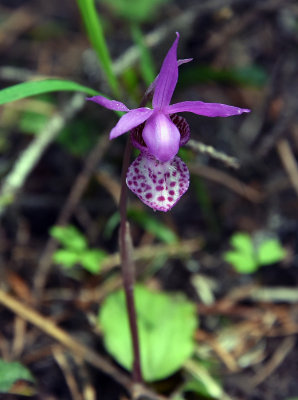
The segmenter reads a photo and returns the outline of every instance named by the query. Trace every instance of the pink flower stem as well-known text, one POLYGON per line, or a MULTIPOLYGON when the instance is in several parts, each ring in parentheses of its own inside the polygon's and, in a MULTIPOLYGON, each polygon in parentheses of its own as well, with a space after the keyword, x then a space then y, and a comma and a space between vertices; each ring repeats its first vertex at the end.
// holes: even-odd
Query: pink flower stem
POLYGON ((143 381, 141 368, 139 340, 138 333, 136 311, 134 297, 134 291, 135 271, 133 257, 133 249, 129 223, 127 220, 127 196, 126 175, 129 164, 132 147, 131 141, 129 136, 126 146, 123 160, 121 181, 120 210, 120 216, 121 220, 120 225, 119 240, 122 272, 122 276, 127 308, 132 342, 133 354, 133 379, 134 383, 140 383, 143 381))
MULTIPOLYGON (((133 369, 132 374, 134 383, 142 383, 143 379, 141 367, 140 349, 137 323, 137 319, 134 295, 135 269, 133 257, 133 248, 129 223, 127 220, 127 192, 126 177, 130 162, 132 147, 130 135, 127 140, 126 146, 123 159, 121 179, 121 190, 119 206, 120 214, 120 221, 119 242, 121 262, 122 276, 129 321, 133 352, 133 369)), ((145 106, 153 91, 148 91, 143 98, 140 104, 140 107, 145 106)))

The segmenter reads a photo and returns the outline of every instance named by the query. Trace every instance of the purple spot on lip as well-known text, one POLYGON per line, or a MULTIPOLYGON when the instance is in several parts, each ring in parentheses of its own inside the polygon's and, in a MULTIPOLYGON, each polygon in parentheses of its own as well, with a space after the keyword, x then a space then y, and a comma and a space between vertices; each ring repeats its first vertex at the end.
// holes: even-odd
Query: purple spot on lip
POLYGON ((162 191, 164 189, 163 186, 156 186, 156 190, 158 191, 162 191))
POLYGON ((152 195, 151 193, 147 193, 145 197, 147 198, 145 199, 149 199, 153 196, 152 195))
POLYGON ((160 196, 156 199, 159 201, 164 201, 165 199, 165 197, 164 196, 160 196))

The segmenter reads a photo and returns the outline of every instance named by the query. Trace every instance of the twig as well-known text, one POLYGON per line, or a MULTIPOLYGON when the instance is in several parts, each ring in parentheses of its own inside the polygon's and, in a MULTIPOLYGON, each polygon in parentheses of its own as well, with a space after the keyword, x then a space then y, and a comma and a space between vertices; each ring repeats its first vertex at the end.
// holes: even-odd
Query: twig
POLYGON ((188 141, 187 146, 188 147, 197 152, 200 152, 204 154, 208 154, 211 157, 215 159, 219 160, 223 162, 229 166, 235 168, 239 168, 240 166, 239 162, 236 158, 229 156, 226 154, 222 152, 217 150, 213 147, 197 141, 191 139, 191 140, 188 141))
POLYGON ((15 316, 14 325, 14 337, 13 339, 11 351, 13 359, 17 359, 19 357, 23 350, 25 346, 25 339, 26 335, 27 325, 26 321, 18 316, 15 316))
MULTIPOLYGON (((154 258, 159 257, 167 254, 168 258, 186 255, 191 254, 199 250, 202 246, 202 241, 198 238, 193 238, 195 239, 190 239, 171 244, 159 244, 142 246, 142 247, 134 249, 133 258, 134 261, 145 260, 150 260, 154 258)), ((104 271, 120 265, 121 261, 119 252, 115 254, 111 255, 104 260, 101 265, 103 270, 104 271)))
POLYGON ((6 80, 21 81, 19 82, 26 81, 32 79, 40 79, 38 80, 53 78, 53 76, 49 76, 40 74, 37 74, 36 71, 33 71, 29 69, 16 67, 14 66, 2 66, 4 67, 0 67, 0 76, 1 80, 6 80))
POLYGON ((14 12, 1 24, 0 37, 0 48, 1 50, 9 48, 21 33, 23 33, 37 22, 37 15, 34 14, 33 10, 25 7, 20 7, 14 12))
MULTIPOLYGON (((89 182, 90 176, 99 160, 105 152, 108 146, 109 142, 107 135, 102 135, 99 139, 96 146, 89 154, 83 169, 78 176, 65 203, 55 224, 62 226, 66 224, 73 211, 77 205, 89 182)), ((52 264, 52 255, 58 246, 57 242, 54 238, 50 238, 41 256, 40 262, 34 280, 34 289, 36 298, 40 298, 42 290, 44 286, 49 269, 52 264)))
POLYGON ((69 365, 69 363, 64 353, 64 349, 59 346, 60 345, 56 345, 52 347, 52 352, 55 359, 62 371, 70 391, 72 400, 84 400, 82 394, 79 389, 78 385, 69 365))
POLYGON ((47 148, 57 136, 66 122, 74 116, 84 105, 84 95, 80 94, 75 94, 61 112, 56 113, 49 121, 41 132, 33 140, 27 148, 25 149, 16 162, 12 170, 6 177, 0 189, 0 217, 2 216, 7 206, 13 202, 18 192, 22 187, 28 176, 39 160, 47 148))
POLYGON ((251 293, 248 294, 247 298, 250 298, 256 301, 267 302, 281 302, 294 303, 298 303, 298 288, 282 287, 276 287, 272 288, 268 287, 262 287, 260 288, 252 288, 251 293))
POLYGON ((243 197, 252 202, 257 203, 261 202, 264 198, 263 194, 257 190, 247 185, 235 178, 226 173, 214 168, 203 165, 193 164, 188 165, 191 172, 208 179, 216 182, 230 189, 238 194, 243 197))
MULTIPOLYGON (((94 302, 97 304, 105 298, 107 294, 121 287, 121 279, 116 277, 105 281, 101 285, 91 289, 82 288, 79 293, 75 294, 72 289, 62 288, 64 289, 47 289, 43 296, 43 301, 62 300, 68 301, 73 300, 75 296, 79 302, 94 302)), ((134 249, 133 256, 134 262, 141 260, 151 260, 165 255, 169 258, 174 257, 174 258, 187 256, 201 249, 202 247, 202 241, 198 238, 194 239, 190 239, 171 244, 165 244, 147 245, 134 249)), ((116 253, 109 256, 101 263, 101 272, 104 273, 115 267, 119 266, 121 263, 120 254, 116 253)))
MULTIPOLYGON (((222 0, 207 0, 198 2, 195 6, 190 7, 185 11, 180 13, 177 17, 172 19, 161 25, 156 29, 144 36, 144 43, 150 48, 154 47, 167 37, 171 33, 181 29, 186 30, 186 26, 190 30, 193 23, 196 21, 197 17, 200 13, 218 9, 223 6, 222 0)), ((138 46, 130 46, 113 64, 114 73, 118 74, 136 62, 140 56, 140 51, 138 46)), ((229 6, 229 5, 242 2, 242 0, 225 0, 225 7, 229 6)))
POLYGON ((118 382, 128 389, 131 387, 131 380, 119 370, 102 357, 92 349, 81 343, 72 337, 50 320, 50 319, 43 316, 27 305, 19 301, 1 289, 0 290, 0 303, 24 319, 40 329, 42 331, 56 340, 75 354, 81 357, 90 364, 106 373, 110 375, 118 382))
POLYGON ((213 350, 223 362, 230 371, 235 372, 238 370, 238 366, 236 361, 233 355, 214 337, 211 334, 199 329, 198 329, 196 333, 196 339, 202 341, 211 347, 213 350))
POLYGON ((297 195, 298 195, 298 167, 294 156, 289 143, 287 139, 282 139, 277 142, 277 148, 280 158, 285 169, 288 175, 294 189, 297 195))
POLYGON ((193 377, 199 381, 203 382, 206 387, 208 387, 209 394, 213 397, 218 398, 222 400, 233 400, 230 396, 226 394, 220 384, 211 376, 206 368, 205 368, 200 364, 192 360, 189 360, 185 362, 184 367, 193 377))
POLYGON ((258 385, 271 375, 285 359, 289 353, 293 350, 296 341, 294 337, 287 337, 282 341, 281 345, 277 348, 272 357, 263 367, 258 370, 256 376, 252 380, 251 385, 254 387, 258 385))

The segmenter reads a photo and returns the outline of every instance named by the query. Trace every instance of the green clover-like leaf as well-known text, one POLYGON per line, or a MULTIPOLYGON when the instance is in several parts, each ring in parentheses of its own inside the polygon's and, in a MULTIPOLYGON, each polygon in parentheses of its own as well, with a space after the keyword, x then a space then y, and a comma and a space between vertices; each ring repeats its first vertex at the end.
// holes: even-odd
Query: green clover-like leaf
POLYGON ((72 250, 64 249, 58 249, 53 255, 53 261, 57 264, 61 265, 66 268, 71 268, 78 264, 80 257, 78 253, 72 250))
POLYGON ((229 263, 232 264, 237 272, 243 274, 247 274, 254 273, 258 268, 258 264, 255 258, 250 255, 243 253, 235 251, 229 251, 224 254, 224 260, 229 263))
POLYGON ((0 358, 0 393, 8 392, 16 381, 21 380, 25 380, 34 383, 35 379, 29 370, 20 363, 18 362, 7 362, 0 358))
POLYGON ((99 272, 101 268, 101 262, 105 259, 107 254, 103 250, 93 249, 89 249, 91 250, 87 250, 80 255, 79 260, 79 261, 83 268, 87 270, 91 273, 95 274, 99 272))
MULTIPOLYGON (((165 378, 178 370, 191 355, 194 349, 194 342, 193 337, 197 322, 195 306, 183 297, 158 292, 154 292, 143 286, 136 286, 135 294, 140 342, 142 370, 146 381, 152 381, 165 378)), ((107 349, 122 366, 130 370, 132 366, 132 355, 131 338, 129 329, 124 294, 121 290, 108 296, 101 307, 98 320, 104 336, 104 342, 107 349)))
POLYGON ((240 232, 234 234, 231 238, 230 242, 234 249, 234 250, 229 251, 224 254, 224 260, 232 264, 235 269, 238 273, 246 274, 253 273, 258 269, 258 264, 255 251, 252 240, 249 234, 240 232))
POLYGON ((268 265, 273 264, 280 261, 284 259, 285 255, 285 251, 281 245, 278 239, 272 238, 273 239, 268 239, 262 242, 258 248, 258 261, 260 265, 268 265))
POLYGON ((87 242, 85 236, 75 227, 71 225, 67 225, 69 226, 53 226, 50 230, 50 234, 64 246, 69 249, 79 251, 85 250, 87 247, 87 242))

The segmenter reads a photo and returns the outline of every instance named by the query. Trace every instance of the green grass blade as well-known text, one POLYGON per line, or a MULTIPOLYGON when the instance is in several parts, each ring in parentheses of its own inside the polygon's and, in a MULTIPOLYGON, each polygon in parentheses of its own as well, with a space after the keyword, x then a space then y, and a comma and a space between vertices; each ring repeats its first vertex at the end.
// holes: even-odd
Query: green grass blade
POLYGON ((149 50, 145 44, 142 32, 138 24, 133 23, 131 24, 131 28, 132 36, 134 41, 138 47, 140 52, 140 65, 143 78, 146 84, 149 85, 152 83, 156 76, 154 65, 151 54, 149 50))
POLYGON ((114 95, 118 97, 120 96, 120 92, 117 80, 113 72, 112 66, 112 62, 104 36, 101 22, 98 14, 96 9, 94 0, 77 0, 77 2, 87 33, 89 39, 98 57, 103 70, 106 76, 109 85, 114 95))
POLYGON ((30 96, 37 95, 50 92, 61 91, 73 91, 82 92, 92 96, 100 94, 96 91, 88 87, 79 84, 75 82, 66 80, 50 79, 45 80, 31 81, 22 83, 8 87, 4 89, 0 90, 0 105, 10 102, 22 99, 30 96))

